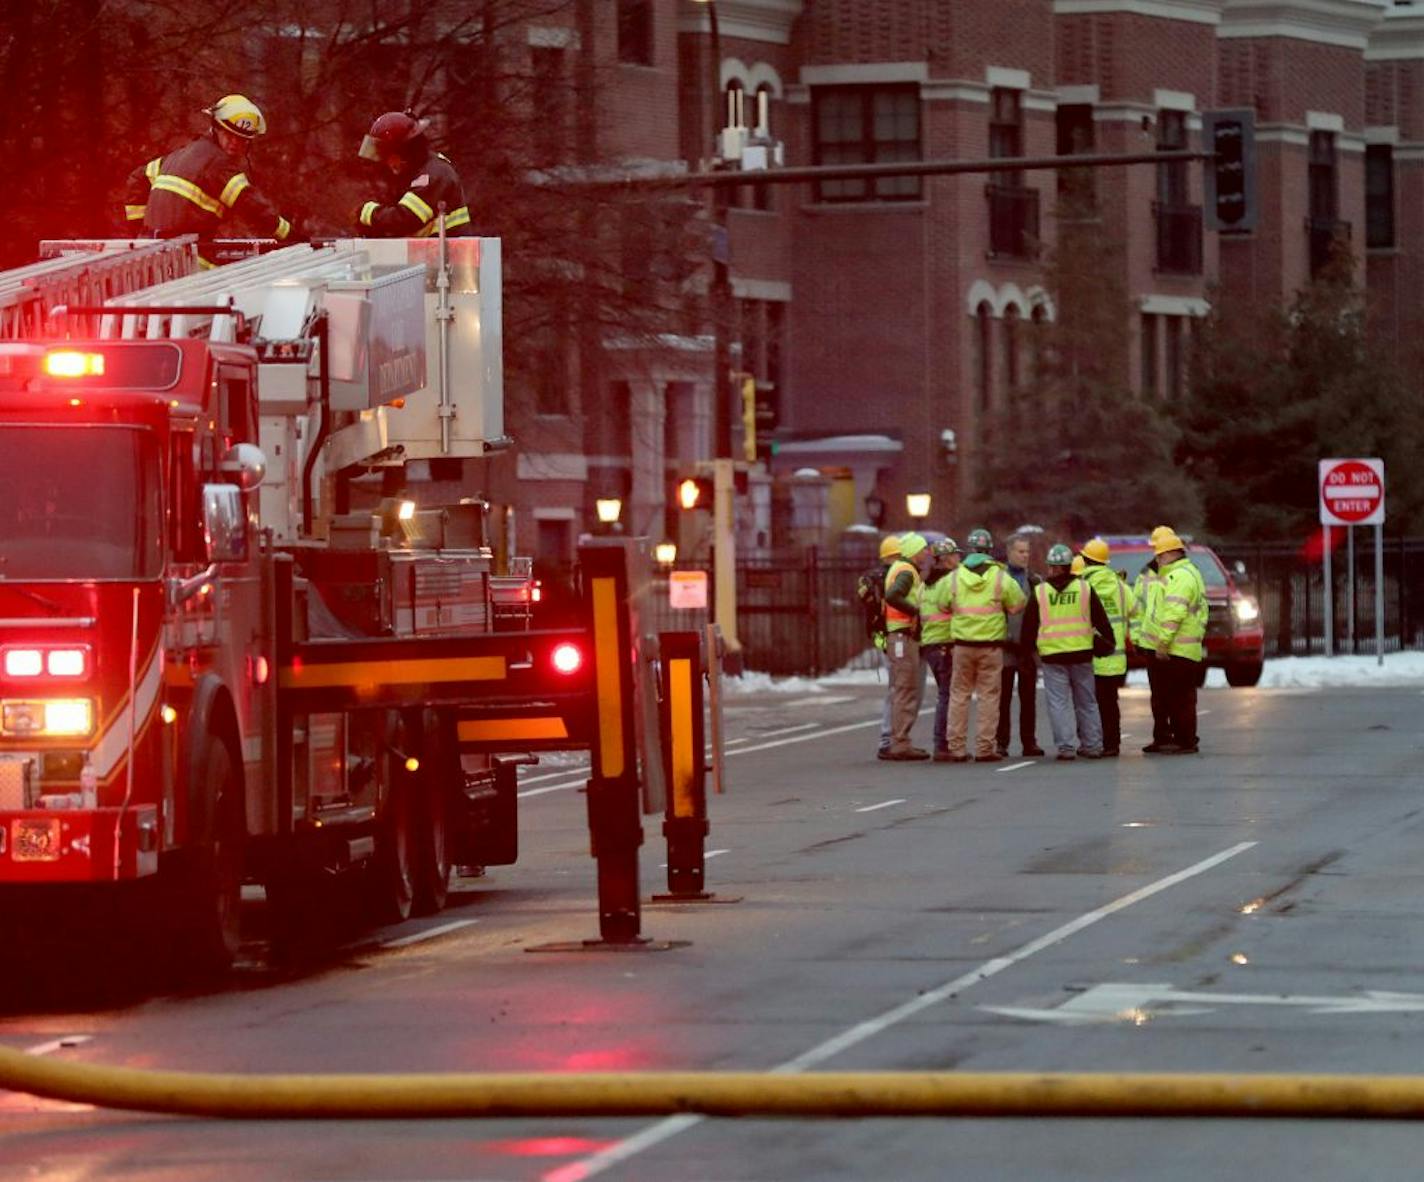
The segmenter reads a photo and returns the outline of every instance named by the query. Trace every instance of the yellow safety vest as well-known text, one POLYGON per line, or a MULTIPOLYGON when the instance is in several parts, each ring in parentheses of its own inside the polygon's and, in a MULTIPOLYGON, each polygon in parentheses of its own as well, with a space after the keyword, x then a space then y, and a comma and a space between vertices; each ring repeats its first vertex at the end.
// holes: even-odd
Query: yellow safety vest
POLYGON ((1112 656, 1094 658, 1094 673, 1098 676, 1117 676, 1125 674, 1127 665, 1126 646, 1126 626, 1135 606, 1133 594, 1112 568, 1103 566, 1088 566, 1085 577, 1103 604, 1112 626, 1115 644, 1112 656))
POLYGON ((1133 587, 1134 604, 1131 610, 1129 634, 1134 645, 1140 648, 1150 648, 1155 646, 1155 636, 1151 632, 1151 621, 1162 582, 1160 573, 1144 567, 1135 580, 1133 587))
POLYGON ((1039 655, 1045 657, 1092 650, 1094 635, 1091 616, 1090 587, 1081 576, 1071 582, 1060 592, 1045 580, 1035 588, 1040 615, 1037 648, 1039 655))
MULTIPOLYGON (((887 571, 885 582, 885 591, 887 595, 902 571, 910 572, 914 582, 910 598, 917 599, 921 582, 918 570, 914 564, 903 559, 897 559, 887 571)), ((911 630, 915 622, 915 617, 907 614, 890 603, 887 597, 884 603, 887 633, 911 630)))
POLYGON ((953 571, 940 576, 933 584, 926 584, 920 589, 921 644, 926 645, 951 643, 953 639, 951 602, 953 571))
POLYGON ((967 586, 968 577, 975 574, 959 567, 950 574, 949 602, 952 615, 953 640, 982 644, 991 644, 1006 641, 1008 634, 1005 607, 1016 609, 1025 601, 1022 591, 1001 565, 994 564, 992 577, 987 571, 967 586))
POLYGON ((1189 558, 1183 557, 1161 571, 1163 583, 1157 598, 1157 609, 1153 616, 1151 625, 1158 647, 1165 639, 1169 654, 1199 662, 1203 660, 1208 611, 1204 582, 1199 570, 1189 558))

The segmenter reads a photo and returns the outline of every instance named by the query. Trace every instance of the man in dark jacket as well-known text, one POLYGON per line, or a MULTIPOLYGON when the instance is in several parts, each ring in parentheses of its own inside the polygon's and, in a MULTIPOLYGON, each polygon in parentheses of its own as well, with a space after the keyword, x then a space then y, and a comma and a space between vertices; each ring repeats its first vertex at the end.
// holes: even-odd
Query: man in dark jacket
MULTIPOLYGON (((1034 757, 1044 755, 1036 740, 1036 701, 1037 663, 1033 654, 1024 650, 1020 644, 1023 618, 1020 614, 1008 617, 1009 638, 1005 648, 996 739, 999 754, 1007 756, 1011 735, 1011 708, 1014 685, 1017 680, 1019 701, 1019 735, 1023 756, 1034 757)), ((1030 543, 1027 535, 1015 534, 1006 543, 1006 571, 1030 600, 1033 596, 1033 589, 1043 580, 1028 569, 1030 543)))
POLYGON ((245 172, 245 161, 252 142, 266 131, 265 118, 255 104, 242 95, 226 95, 205 112, 212 122, 208 133, 171 152, 133 170, 126 181, 125 220, 131 227, 141 223, 145 237, 170 238, 192 233, 198 234, 200 255, 205 265, 214 265, 203 245, 236 224, 254 235, 284 240, 291 234, 292 224, 254 187, 245 172))
POLYGON ((1074 760, 1076 754, 1093 760, 1103 757, 1102 725, 1097 705, 1092 661, 1095 654, 1107 656, 1115 649, 1111 621, 1098 596, 1081 576, 1071 573, 1072 551, 1062 543, 1052 546, 1047 554, 1048 578, 1036 587, 1025 614, 1021 639, 1022 649, 1035 652, 1043 670, 1045 689, 1058 761, 1074 760))
POLYGON ((462 181, 450 161, 430 147, 427 137, 430 119, 418 119, 406 112, 388 112, 377 118, 364 139, 359 153, 362 158, 383 164, 391 174, 393 184, 390 202, 370 200, 363 205, 357 218, 362 234, 376 238, 425 237, 438 234, 440 213, 445 214, 445 231, 448 236, 468 236, 473 234, 462 181))

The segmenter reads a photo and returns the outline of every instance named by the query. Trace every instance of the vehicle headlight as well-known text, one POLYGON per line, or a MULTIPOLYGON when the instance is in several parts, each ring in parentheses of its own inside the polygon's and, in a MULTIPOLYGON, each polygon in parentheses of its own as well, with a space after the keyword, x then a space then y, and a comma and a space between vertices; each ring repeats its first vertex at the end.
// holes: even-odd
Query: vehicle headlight
POLYGON ((1235 600, 1234 607, 1236 619, 1242 623, 1250 623, 1256 621, 1260 615, 1260 610, 1256 600, 1244 596, 1235 600))

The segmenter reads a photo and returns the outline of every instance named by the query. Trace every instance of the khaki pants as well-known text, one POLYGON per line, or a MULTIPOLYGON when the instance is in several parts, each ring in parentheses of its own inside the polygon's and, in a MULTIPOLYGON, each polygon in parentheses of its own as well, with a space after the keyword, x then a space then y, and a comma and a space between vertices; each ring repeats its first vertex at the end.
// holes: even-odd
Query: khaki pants
POLYGON ((967 755, 968 721, 971 696, 977 696, 978 700, 975 753, 978 757, 996 754, 996 733, 999 715, 1003 653, 999 647, 958 644, 955 648, 950 698, 948 745, 951 755, 967 755))
POLYGON ((896 754, 902 753, 911 747, 910 734, 918 713, 923 682, 918 642, 905 630, 887 635, 886 655, 890 671, 890 699, 891 719, 890 752, 896 754))

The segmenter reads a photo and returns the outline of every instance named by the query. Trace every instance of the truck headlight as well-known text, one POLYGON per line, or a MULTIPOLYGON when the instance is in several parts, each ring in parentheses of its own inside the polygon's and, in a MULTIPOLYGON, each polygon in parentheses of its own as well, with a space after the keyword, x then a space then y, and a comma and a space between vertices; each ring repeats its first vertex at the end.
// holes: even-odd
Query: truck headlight
POLYGON ((88 699, 49 699, 51 700, 5 701, 0 707, 0 730, 8 736, 87 736, 93 729, 93 702, 88 699))
POLYGON ((1235 600, 1234 609, 1236 619, 1241 623, 1250 623, 1256 621, 1260 615, 1260 610, 1256 600, 1244 596, 1235 600))

